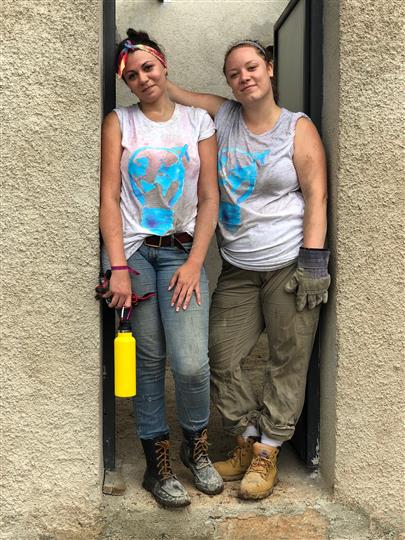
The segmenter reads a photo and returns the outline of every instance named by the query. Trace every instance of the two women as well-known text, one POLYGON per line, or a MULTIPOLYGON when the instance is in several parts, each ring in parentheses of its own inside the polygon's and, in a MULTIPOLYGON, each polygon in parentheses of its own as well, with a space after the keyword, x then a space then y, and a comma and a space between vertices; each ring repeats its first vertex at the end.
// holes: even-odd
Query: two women
POLYGON ((216 144, 214 124, 205 111, 175 104, 168 96, 166 59, 158 44, 150 40, 147 34, 128 29, 128 38, 119 44, 117 55, 117 72, 139 100, 138 105, 117 108, 104 119, 102 134, 102 157, 100 225, 108 260, 105 265, 112 270, 108 296, 112 308, 130 307, 132 288, 139 296, 151 291, 157 295, 132 310, 131 324, 137 343, 137 395, 134 400, 137 431, 142 442, 147 464, 143 486, 153 494, 157 501, 166 506, 184 506, 190 503, 189 496, 171 470, 169 456, 169 428, 166 422, 164 388, 166 357, 169 357, 175 384, 177 414, 184 436, 181 452, 181 460, 192 471, 197 489, 209 494, 220 493, 224 484, 208 458, 207 428, 209 413, 208 313, 209 300, 208 285, 203 263, 217 223, 218 207, 218 191, 216 167, 216 144), (131 268, 141 274, 134 277, 131 268))
POLYGON ((326 171, 324 151, 316 128, 303 113, 293 113, 276 105, 271 82, 273 68, 267 50, 257 41, 243 40, 232 46, 226 54, 223 70, 236 102, 215 95, 192 93, 171 84, 168 91, 176 102, 205 108, 214 119, 217 130, 219 183, 221 195, 217 236, 223 263, 223 268, 211 303, 209 349, 213 399, 222 415, 224 430, 236 437, 236 446, 227 460, 213 464, 224 480, 241 480, 239 496, 245 499, 260 499, 269 495, 277 481, 277 458, 281 444, 292 437, 304 403, 307 370, 318 322, 320 303, 326 302, 330 278, 328 272, 329 252, 324 249, 326 230, 326 171), (263 329, 267 331, 270 356, 264 387, 263 399, 257 399, 241 368, 241 364, 256 343, 263 329))
POLYGON ((239 496, 250 500, 269 496, 277 480, 277 457, 281 444, 292 437, 304 400, 307 369, 318 321, 320 304, 327 301, 329 252, 323 249, 326 231, 326 173, 324 151, 315 127, 305 115, 277 107, 271 87, 272 64, 266 50, 256 41, 244 40, 229 48, 223 70, 237 102, 213 95, 188 92, 167 82, 165 60, 156 44, 130 31, 128 40, 119 45, 119 73, 141 102, 137 107, 120 108, 106 118, 103 130, 103 152, 101 228, 113 272, 110 293, 112 307, 130 306, 131 280, 127 270, 114 270, 114 266, 132 266, 142 274, 131 281, 139 295, 155 289, 157 297, 134 310, 132 321, 138 344, 139 388, 136 404, 137 425, 147 461, 144 485, 163 504, 182 505, 189 501, 182 487, 172 475, 168 458, 168 431, 164 411, 164 360, 167 351, 174 374, 179 421, 185 435, 181 457, 195 475, 197 487, 208 494, 222 491, 222 484, 207 456, 208 389, 209 377, 206 350, 208 291, 202 264, 215 227, 217 208, 214 126, 200 109, 182 108, 171 101, 204 109, 214 118, 218 139, 218 166, 221 197, 219 210, 218 241, 224 266, 211 304, 209 350, 213 398, 223 418, 224 429, 236 437, 236 446, 227 460, 214 464, 223 480, 241 480, 239 496), (269 339, 270 356, 262 400, 257 399, 240 366, 265 328, 269 339))

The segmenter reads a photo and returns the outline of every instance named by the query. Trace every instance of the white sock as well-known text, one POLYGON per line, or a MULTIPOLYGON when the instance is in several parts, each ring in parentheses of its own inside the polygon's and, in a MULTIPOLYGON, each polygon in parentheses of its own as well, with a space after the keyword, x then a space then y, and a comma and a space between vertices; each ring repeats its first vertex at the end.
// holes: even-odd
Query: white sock
POLYGON ((262 435, 261 438, 261 443, 272 447, 281 447, 282 443, 282 441, 276 440, 269 438, 265 435, 262 435))
POLYGON ((249 437, 259 437, 260 435, 257 429, 254 425, 250 424, 249 424, 243 433, 242 436, 246 439, 249 437))

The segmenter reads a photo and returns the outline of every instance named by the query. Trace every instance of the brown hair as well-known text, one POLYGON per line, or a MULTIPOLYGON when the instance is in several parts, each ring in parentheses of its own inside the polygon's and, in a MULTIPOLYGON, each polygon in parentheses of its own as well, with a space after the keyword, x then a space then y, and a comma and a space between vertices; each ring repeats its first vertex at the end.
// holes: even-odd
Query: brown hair
MULTIPOLYGON (((232 51, 238 48, 249 46, 255 49, 258 54, 263 58, 266 63, 272 62, 273 59, 272 54, 272 50, 269 54, 268 48, 264 47, 258 40, 244 39, 246 40, 241 40, 231 45, 227 50, 225 54, 223 66, 223 72, 226 77, 226 63, 229 56, 232 51)), ((270 45, 271 49, 274 48, 270 45)))
MULTIPOLYGON (((258 41, 254 40, 246 39, 237 42, 230 46, 225 54, 223 68, 223 72, 226 77, 226 62, 229 56, 232 51, 238 48, 249 46, 255 49, 259 55, 263 58, 266 63, 273 63, 274 53, 274 49, 273 44, 265 47, 258 41)), ((271 80, 271 82, 274 100, 278 105, 278 91, 277 87, 276 78, 274 74, 271 80)))

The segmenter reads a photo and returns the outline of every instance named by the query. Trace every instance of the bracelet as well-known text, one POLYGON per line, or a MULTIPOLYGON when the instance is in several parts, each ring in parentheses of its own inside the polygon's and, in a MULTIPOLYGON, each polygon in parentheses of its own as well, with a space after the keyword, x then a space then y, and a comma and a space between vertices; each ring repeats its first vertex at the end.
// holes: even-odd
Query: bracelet
POLYGON ((111 266, 111 271, 118 270, 127 270, 130 274, 135 275, 139 275, 139 272, 128 266, 111 266))

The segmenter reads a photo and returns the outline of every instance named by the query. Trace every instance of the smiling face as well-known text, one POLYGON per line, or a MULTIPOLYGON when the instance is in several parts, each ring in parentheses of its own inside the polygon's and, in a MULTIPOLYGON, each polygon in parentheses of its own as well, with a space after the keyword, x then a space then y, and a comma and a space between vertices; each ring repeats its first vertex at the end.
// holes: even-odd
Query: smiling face
POLYGON ((148 103, 153 103, 159 99, 166 91, 166 81, 167 71, 159 60, 146 51, 138 50, 129 54, 128 59, 123 74, 124 79, 130 89, 138 98, 141 102, 148 103))
POLYGON ((270 77, 273 77, 273 68, 271 63, 267 64, 256 48, 252 46, 240 46, 231 51, 226 60, 225 71, 227 81, 236 99, 243 104, 248 104, 268 96, 272 96, 272 90, 270 77))

